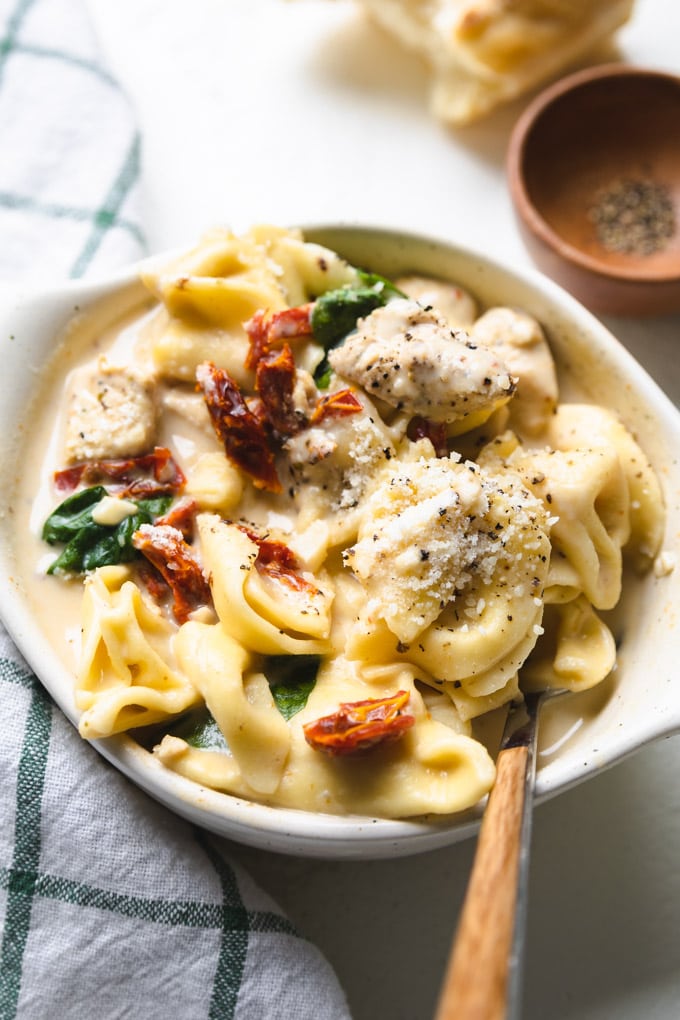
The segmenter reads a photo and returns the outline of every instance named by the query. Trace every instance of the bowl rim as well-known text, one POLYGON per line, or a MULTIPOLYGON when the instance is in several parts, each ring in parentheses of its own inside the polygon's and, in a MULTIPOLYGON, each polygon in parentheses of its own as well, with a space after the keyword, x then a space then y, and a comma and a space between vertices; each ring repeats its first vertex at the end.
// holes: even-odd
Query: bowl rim
POLYGON ((540 117, 559 99, 603 79, 636 78, 656 79, 675 84, 680 91, 680 75, 654 68, 634 65, 622 61, 605 63, 577 71, 554 82, 534 97, 518 118, 511 132, 506 157, 506 171, 512 200, 518 214, 533 234, 553 251, 578 267, 603 278, 614 281, 645 285, 664 284, 680 282, 680 270, 646 270, 640 263, 634 268, 614 267, 591 256, 565 239, 547 223, 530 197, 526 184, 524 165, 527 142, 540 117))

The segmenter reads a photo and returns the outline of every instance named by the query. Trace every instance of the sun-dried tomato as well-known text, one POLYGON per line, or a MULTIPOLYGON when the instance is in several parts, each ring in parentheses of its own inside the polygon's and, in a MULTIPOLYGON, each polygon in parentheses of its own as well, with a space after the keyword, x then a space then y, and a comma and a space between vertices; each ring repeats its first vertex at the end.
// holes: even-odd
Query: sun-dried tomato
POLYGON ((156 447, 152 452, 135 457, 112 459, 104 459, 89 461, 55 472, 54 479, 57 491, 73 491, 80 483, 93 484, 103 481, 111 481, 115 483, 115 493, 121 497, 137 497, 141 498, 158 495, 176 494, 182 491, 186 482, 185 477, 169 450, 164 447, 156 447))
POLYGON ((194 499, 188 497, 181 500, 168 510, 168 512, 156 518, 155 524, 160 525, 167 525, 175 528, 180 531, 186 541, 191 541, 194 535, 195 519, 197 513, 199 509, 198 504, 194 499))
POLYGON ((367 751, 376 746, 396 741, 414 724, 415 719, 411 712, 405 710, 410 697, 409 692, 401 690, 394 696, 378 699, 369 699, 352 703, 341 703, 337 712, 304 725, 303 730, 307 743, 313 748, 332 756, 359 754, 367 751))
POLYGON ((296 412, 293 394, 296 380, 296 367, 290 347, 286 342, 280 351, 271 351, 260 359, 256 370, 255 387, 263 403, 268 423, 282 436, 292 436, 301 430, 306 424, 304 416, 296 412))
POLYGON ((173 611, 178 623, 185 623, 191 612, 200 606, 212 604, 211 594, 209 585, 198 562, 194 558, 190 547, 185 541, 180 531, 168 525, 143 525, 132 537, 132 543, 160 573, 171 589, 173 597, 173 611))
POLYGON ((299 566, 295 557, 291 550, 281 542, 265 541, 260 544, 255 566, 260 573, 279 580, 285 585, 293 590, 300 591, 306 591, 311 594, 318 593, 316 586, 299 573, 299 566))
POLYGON ((260 359, 269 351, 269 333, 267 317, 264 311, 259 310, 243 325, 249 339, 249 349, 245 361, 245 367, 250 370, 255 370, 260 359))
POLYGON ((299 572, 299 563, 293 551, 285 543, 261 537, 251 529, 243 525, 238 525, 239 529, 245 533, 258 547, 258 553, 254 564, 259 573, 279 580, 293 590, 314 593, 318 592, 316 586, 302 576, 299 572))
POLYGON ((311 317, 312 303, 296 307, 285 309, 268 315, 263 311, 258 311, 243 325, 250 341, 250 346, 245 362, 245 367, 253 371, 262 358, 274 347, 278 346, 281 341, 312 335, 311 317))
POLYGON ((256 487, 273 492, 281 492, 281 485, 276 470, 274 455, 264 425, 249 408, 237 384, 226 370, 219 368, 208 361, 198 366, 196 373, 197 384, 204 396, 216 434, 223 443, 228 458, 249 475, 256 487))
POLYGON ((89 478, 85 477, 88 465, 84 464, 80 464, 64 469, 60 469, 54 473, 54 480, 56 491, 65 492, 71 492, 80 484, 81 480, 89 481, 89 478))
POLYGON ((311 314, 313 306, 311 302, 296 307, 285 309, 272 314, 270 318, 269 327, 270 341, 308 336, 312 334, 311 314))
POLYGON ((448 448, 446 428, 445 423, 438 423, 419 416, 414 416, 409 422, 407 428, 407 435, 410 440, 415 441, 425 438, 430 440, 434 448, 437 457, 441 457, 448 456, 449 451, 448 448))
POLYGON ((327 418, 341 417, 360 412, 362 408, 362 404, 352 391, 347 388, 320 397, 310 419, 310 424, 317 424, 327 418))
POLYGON ((246 399, 246 404, 249 410, 257 422, 266 430, 269 425, 267 414, 267 410, 263 402, 259 396, 248 396, 246 399))
POLYGON ((144 586, 154 601, 160 605, 167 599, 170 593, 170 589, 168 584, 158 570, 147 559, 143 559, 136 562, 136 572, 137 578, 144 586))

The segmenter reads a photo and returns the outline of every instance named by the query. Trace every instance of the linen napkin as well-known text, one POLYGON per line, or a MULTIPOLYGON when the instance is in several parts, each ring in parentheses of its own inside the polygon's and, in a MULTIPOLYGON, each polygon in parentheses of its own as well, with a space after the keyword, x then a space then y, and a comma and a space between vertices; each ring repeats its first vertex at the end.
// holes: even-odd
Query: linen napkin
MULTIPOLYGON (((32 674, 4 630, 0 629, 0 695, 3 714, 0 756, 0 1020, 72 1020, 127 1017, 233 1020, 349 1020, 347 1004, 333 971, 318 950, 299 935, 264 893, 225 855, 223 842, 179 819, 134 787, 81 739, 32 674)), ((0 282, 92 274, 137 257, 144 251, 139 212, 139 139, 125 98, 101 64, 80 0, 0 0, 0 282)))

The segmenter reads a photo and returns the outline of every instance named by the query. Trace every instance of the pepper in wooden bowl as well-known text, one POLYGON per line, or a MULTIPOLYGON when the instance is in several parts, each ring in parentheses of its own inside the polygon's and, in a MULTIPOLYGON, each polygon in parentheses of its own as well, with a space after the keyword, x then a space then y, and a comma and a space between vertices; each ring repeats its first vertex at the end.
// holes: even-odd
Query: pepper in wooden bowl
POLYGON ((509 186, 525 242, 537 264, 593 310, 615 314, 648 315, 680 311, 680 77, 623 64, 609 64, 578 72, 545 89, 523 112, 513 130, 507 156, 509 186))

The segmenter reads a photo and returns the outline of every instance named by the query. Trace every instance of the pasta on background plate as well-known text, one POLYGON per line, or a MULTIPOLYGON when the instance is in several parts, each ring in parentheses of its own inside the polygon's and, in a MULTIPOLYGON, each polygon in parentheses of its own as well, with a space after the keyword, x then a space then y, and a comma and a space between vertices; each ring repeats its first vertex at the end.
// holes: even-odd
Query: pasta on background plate
POLYGON ((357 0, 358 4, 381 27, 407 48, 425 59, 431 72, 430 108, 438 118, 456 125, 466 125, 486 115, 498 106, 526 93, 583 61, 600 59, 617 31, 631 16, 635 0, 357 0))
POLYGON ((615 641, 604 615, 618 603, 626 560, 638 571, 651 568, 662 542, 664 515, 660 484, 636 440, 611 411, 594 405, 561 403, 549 341, 539 323, 519 308, 478 308, 474 297, 453 283, 410 274, 394 281, 353 265, 295 231, 259 226, 243 236, 216 229, 192 250, 144 271, 151 306, 97 345, 70 373, 59 426, 59 446, 48 455, 53 508, 41 536, 53 548, 48 583, 82 591, 81 631, 74 685, 82 736, 94 740, 130 730, 166 767, 201 785, 263 803, 307 810, 398 818, 463 811, 480 801, 495 781, 494 757, 479 737, 478 721, 546 683, 581 691, 602 681, 616 665, 615 641))

